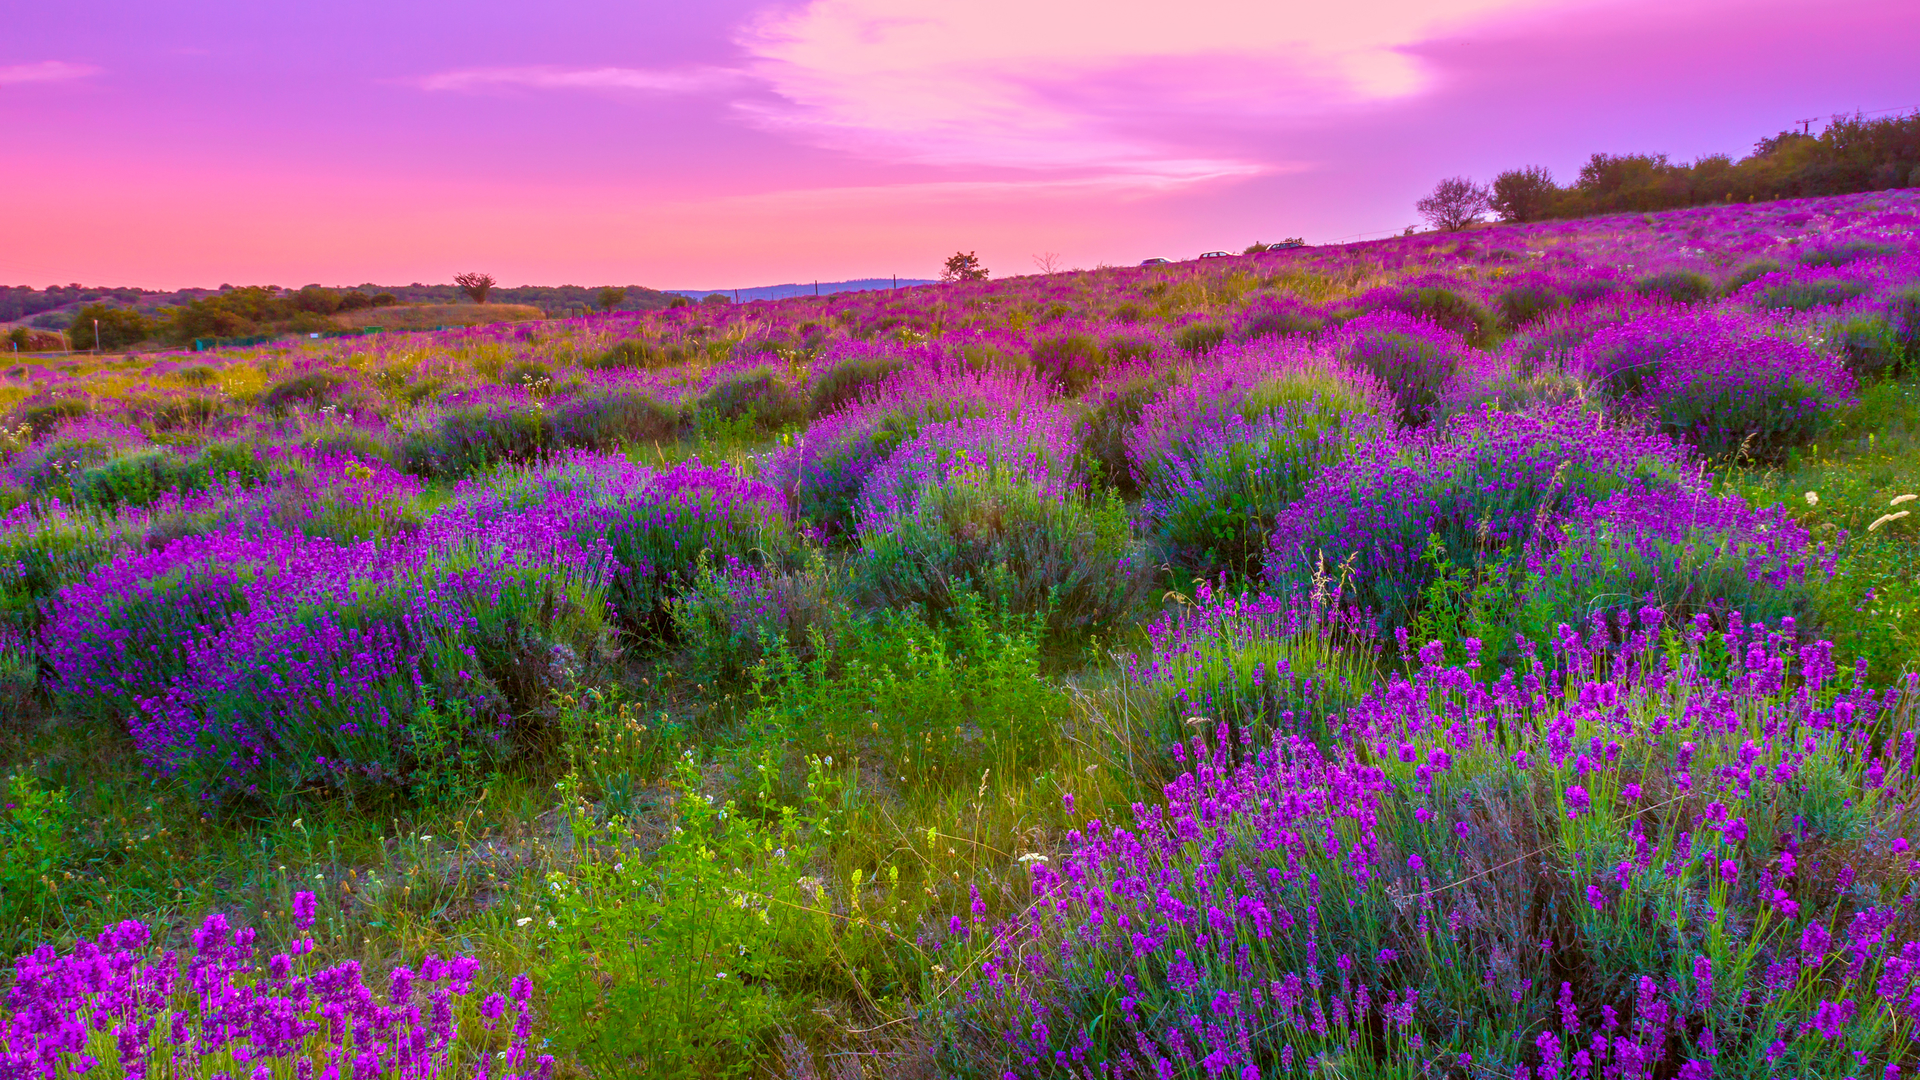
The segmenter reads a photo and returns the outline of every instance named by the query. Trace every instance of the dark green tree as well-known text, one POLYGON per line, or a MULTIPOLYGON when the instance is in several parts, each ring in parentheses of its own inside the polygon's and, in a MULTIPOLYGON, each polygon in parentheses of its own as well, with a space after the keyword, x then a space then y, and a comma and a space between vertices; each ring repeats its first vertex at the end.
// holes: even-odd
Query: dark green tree
POLYGON ((942 278, 946 282, 987 280, 990 272, 981 265, 977 255, 972 252, 957 252, 945 261, 942 278))
POLYGON ((477 304, 486 304, 489 292, 498 284, 491 275, 475 272, 455 274, 454 283, 477 304))
POLYGON ((1541 220, 1549 213, 1558 190, 1548 169, 1541 166, 1531 166, 1499 173, 1492 184, 1490 206, 1502 221, 1521 223, 1541 220))
POLYGON ((153 337, 155 328, 152 322, 136 310, 109 307, 98 303, 86 305, 77 311, 69 330, 69 336, 75 350, 98 348, 104 350, 122 348, 153 337))
POLYGON ((602 289, 598 292, 597 303, 601 310, 605 312, 610 312, 621 305, 625 301, 627 294, 627 288, 610 286, 602 289))
POLYGON ((1455 177, 1440 181, 1429 195, 1416 203, 1416 210, 1434 227, 1451 231, 1458 231, 1478 220, 1489 208, 1490 195, 1486 188, 1476 184, 1466 177, 1455 177))

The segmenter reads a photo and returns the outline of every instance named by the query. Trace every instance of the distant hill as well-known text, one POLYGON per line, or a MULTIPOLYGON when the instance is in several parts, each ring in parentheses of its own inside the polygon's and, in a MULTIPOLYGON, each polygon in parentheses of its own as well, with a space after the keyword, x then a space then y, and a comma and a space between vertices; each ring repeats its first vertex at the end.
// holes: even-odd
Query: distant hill
MULTIPOLYGON (((234 289, 232 285, 164 291, 127 287, 86 286, 77 283, 40 289, 29 286, 0 286, 0 324, 23 322, 40 328, 65 329, 73 310, 90 303, 137 310, 150 317, 163 317, 170 309, 234 289)), ((540 286, 494 287, 489 298, 491 303, 535 307, 548 314, 561 314, 581 308, 597 308, 601 286, 540 286)), ((470 302, 454 284, 430 285, 415 282, 409 285, 381 285, 373 283, 336 287, 333 292, 359 292, 369 297, 390 293, 401 304, 455 305, 470 302)), ((641 312, 665 309, 676 294, 630 284, 618 311, 641 312)), ((296 290, 267 285, 275 291, 290 294, 296 290)))
POLYGON ((375 326, 391 330, 431 330, 441 327, 479 325, 500 322, 513 322, 540 319, 543 314, 542 309, 533 305, 490 303, 485 305, 463 304, 412 305, 406 304, 380 308, 366 308, 330 316, 334 322, 349 330, 375 326))
POLYGON ((780 299, 805 295, 827 295, 845 292, 871 291, 938 283, 932 279, 897 278, 871 278, 831 282, 792 283, 777 285, 735 289, 665 290, 670 294, 686 296, 697 300, 709 295, 718 294, 731 298, 737 295, 739 301, 780 299))

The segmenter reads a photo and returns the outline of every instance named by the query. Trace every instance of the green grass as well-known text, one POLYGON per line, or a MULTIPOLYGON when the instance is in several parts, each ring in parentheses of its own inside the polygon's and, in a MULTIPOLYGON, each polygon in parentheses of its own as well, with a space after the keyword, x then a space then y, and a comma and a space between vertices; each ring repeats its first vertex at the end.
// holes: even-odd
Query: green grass
POLYGON ((1858 403, 1845 411, 1825 441, 1790 455, 1775 467, 1722 469, 1717 483, 1757 505, 1783 504, 1791 508, 1818 541, 1839 546, 1841 554, 1833 581, 1817 593, 1818 633, 1833 640, 1842 664, 1867 660, 1872 684, 1886 685, 1920 661, 1920 519, 1920 513, 1873 527, 1885 515, 1920 506, 1920 501, 1893 506, 1899 496, 1920 494, 1920 383, 1883 381, 1861 389, 1858 403))

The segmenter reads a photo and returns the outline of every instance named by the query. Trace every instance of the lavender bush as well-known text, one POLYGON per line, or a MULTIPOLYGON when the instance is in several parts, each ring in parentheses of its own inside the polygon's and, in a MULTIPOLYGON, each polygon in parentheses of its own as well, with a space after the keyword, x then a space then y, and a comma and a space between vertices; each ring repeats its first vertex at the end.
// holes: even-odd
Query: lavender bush
POLYGON ((1735 496, 1719 496, 1683 489, 1651 491, 1636 488, 1618 493, 1571 516, 1555 535, 1538 537, 1527 557, 1527 573, 1514 623, 1517 632, 1542 642, 1561 624, 1588 625, 1595 620, 1654 606, 1676 620, 1704 613, 1722 625, 1731 617, 1777 625, 1783 619, 1805 618, 1810 608, 1812 586, 1832 577, 1837 550, 1813 544, 1806 529, 1780 507, 1757 511, 1735 496))
POLYGON ((1757 625, 1711 637, 1702 623, 1665 630, 1656 612, 1646 612, 1625 649, 1566 631, 1552 661, 1487 686, 1427 648, 1412 676, 1394 677, 1341 718, 1342 738, 1324 747, 1287 732, 1237 761, 1229 742, 1196 740, 1164 806, 1138 806, 1132 826, 1088 820, 1057 864, 1035 863, 1032 906, 977 941, 978 976, 950 1016, 950 1051, 974 1069, 999 1075, 1656 1077, 1905 1074, 1920 930, 1902 893, 1913 859, 1901 809, 1911 802, 1920 684, 1882 694, 1837 679, 1826 647, 1757 625), (1731 658, 1725 676, 1705 673, 1708 649, 1731 658))
POLYGON ((974 467, 950 471, 940 482, 926 487, 898 512, 862 528, 852 576, 856 597, 882 607, 913 607, 936 619, 953 619, 967 595, 977 595, 998 611, 1042 617, 1053 634, 1078 633, 1108 626, 1137 608, 1152 585, 1152 575, 1134 540, 1129 515, 1117 495, 1061 494, 1008 467, 974 467))
POLYGON ((509 509, 550 514, 583 546, 606 548, 613 561, 610 597, 615 611, 629 629, 645 633, 661 629, 667 600, 693 580, 703 555, 713 559, 779 557, 789 544, 786 504, 780 493, 764 483, 745 478, 730 466, 706 466, 696 458, 660 471, 642 467, 617 454, 573 452, 536 467, 506 471, 486 480, 463 483, 441 516, 454 520, 479 523, 509 509))
POLYGON ((1266 580, 1280 591, 1307 588, 1313 575, 1331 566, 1354 602, 1377 613, 1386 625, 1403 625, 1416 614, 1436 570, 1426 553, 1435 541, 1455 563, 1501 562, 1569 516, 1619 490, 1679 484, 1689 460, 1684 450, 1670 439, 1565 405, 1517 414, 1490 412, 1460 416, 1434 431, 1407 431, 1366 444, 1350 457, 1328 466, 1279 517, 1265 571, 1266 580))
POLYGON ((313 781, 332 786, 405 786, 443 763, 418 747, 414 721, 452 709, 462 724, 451 740, 483 758, 505 761, 521 751, 525 717, 603 650, 605 596, 611 563, 604 546, 584 547, 551 515, 532 512, 497 515, 483 522, 445 517, 400 540, 349 544, 277 533, 215 533, 120 557, 62 592, 47 633, 50 666, 65 707, 77 714, 126 719, 136 747, 152 769, 179 778, 202 799, 276 793, 313 781))
POLYGON ((869 390, 858 401, 817 420, 793 445, 781 451, 767 466, 767 476, 788 498, 793 511, 834 536, 853 530, 855 500, 868 475, 924 424, 973 416, 1016 416, 1046 405, 1047 391, 1030 376, 996 369, 975 370, 943 361, 930 367, 904 370, 869 390))
POLYGON ((1417 427, 1430 420, 1434 404, 1467 354, 1466 344, 1458 334, 1417 316, 1389 310, 1361 316, 1343 327, 1338 338, 1342 356, 1348 364, 1371 373, 1392 396, 1398 421, 1404 426, 1417 427))
POLYGON ((1687 440, 1709 457, 1722 458, 1745 449, 1758 457, 1771 457, 1818 437, 1837 408, 1849 402, 1856 383, 1839 362, 1805 342, 1775 332, 1775 328, 1732 312, 1673 311, 1650 314, 1597 333, 1576 351, 1569 366, 1625 409, 1645 411, 1667 432, 1687 440))
POLYGON ((1267 341, 1216 352, 1212 364, 1164 391, 1145 407, 1128 441, 1129 456, 1144 497, 1143 511, 1172 565, 1207 577, 1225 570, 1238 575, 1257 575, 1275 515, 1297 498, 1320 469, 1344 456, 1373 432, 1387 398, 1372 377, 1331 359, 1321 343, 1267 341))
POLYGON ((47 1080, 84 1075, 128 1077, 244 1077, 250 1080, 418 1077, 466 1073, 490 1077, 497 1056, 503 1080, 551 1080, 555 1059, 533 1053, 532 985, 525 975, 513 978, 508 992, 473 1001, 481 964, 470 957, 425 955, 418 968, 396 967, 387 976, 385 1002, 377 996, 359 962, 320 965, 310 936, 317 904, 313 893, 297 892, 292 900, 294 939, 287 949, 262 958, 255 931, 213 914, 193 934, 188 952, 158 951, 154 931, 138 921, 115 924, 63 954, 46 945, 16 960, 0 1001, 0 1072, 24 1080, 47 1080))

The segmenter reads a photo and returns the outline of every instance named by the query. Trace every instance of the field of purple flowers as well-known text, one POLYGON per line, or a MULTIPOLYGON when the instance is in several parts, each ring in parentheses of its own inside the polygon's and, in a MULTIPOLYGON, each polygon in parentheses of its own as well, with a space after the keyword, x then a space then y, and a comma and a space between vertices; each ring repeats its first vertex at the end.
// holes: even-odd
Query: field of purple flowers
POLYGON ((1888 193, 1507 226, 1189 263, 190 354, 59 359, 0 371, 0 943, 0 1077, 824 1076, 1593 1078, 1919 1076, 1920 531, 1920 191, 1888 193))

